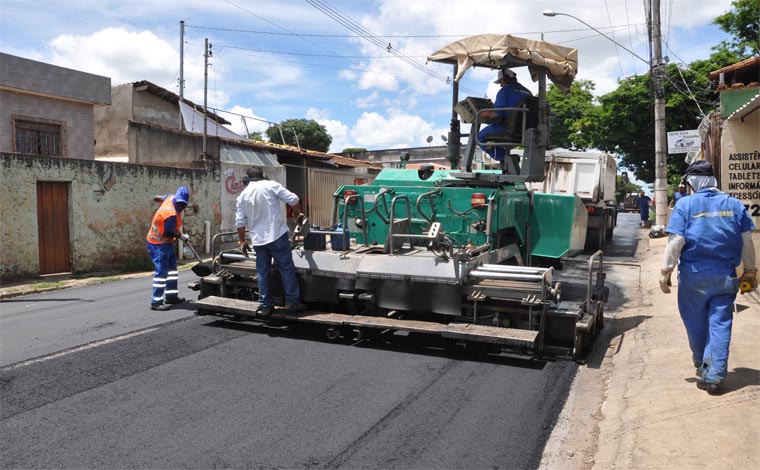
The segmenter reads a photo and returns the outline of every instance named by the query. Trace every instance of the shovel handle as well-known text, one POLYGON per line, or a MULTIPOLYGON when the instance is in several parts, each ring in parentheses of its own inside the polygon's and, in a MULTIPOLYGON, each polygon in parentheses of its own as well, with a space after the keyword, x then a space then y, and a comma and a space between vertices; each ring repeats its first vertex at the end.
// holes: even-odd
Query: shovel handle
POLYGON ((186 244, 198 262, 202 262, 202 260, 192 245, 189 241, 185 241, 184 243, 186 244))

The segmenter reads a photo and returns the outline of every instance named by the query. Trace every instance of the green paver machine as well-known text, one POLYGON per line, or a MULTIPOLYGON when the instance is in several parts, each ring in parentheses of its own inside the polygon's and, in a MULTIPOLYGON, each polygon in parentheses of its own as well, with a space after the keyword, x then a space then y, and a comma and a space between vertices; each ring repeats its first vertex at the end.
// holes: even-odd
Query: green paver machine
POLYGON ((303 224, 295 229, 293 254, 306 312, 276 312, 264 320, 258 313, 255 261, 237 252, 224 252, 215 257, 214 274, 199 279, 200 298, 196 303, 199 315, 214 315, 241 321, 247 320, 309 323, 324 328, 328 338, 351 337, 358 340, 392 334, 426 334, 440 337, 444 345, 485 347, 488 351, 581 358, 602 326, 604 289, 603 252, 594 253, 586 263, 563 266, 561 259, 578 254, 583 248, 588 214, 582 201, 574 195, 532 194, 524 183, 544 179, 544 156, 548 141, 548 112, 545 99, 547 77, 560 87, 567 89, 576 72, 576 50, 538 41, 531 41, 511 36, 479 35, 457 41, 431 55, 428 60, 454 65, 454 109, 448 141, 450 170, 436 170, 429 164, 416 169, 383 169, 371 184, 340 187, 334 193, 332 229, 315 229, 303 224), (472 66, 499 68, 527 67, 539 86, 539 94, 510 109, 514 118, 503 135, 489 136, 485 145, 506 147, 508 156, 499 170, 471 171, 481 113, 495 109, 478 99, 458 100, 458 80, 472 66), (460 171, 461 136, 459 116, 472 124, 460 171), (523 148, 522 156, 512 155, 510 149, 523 148))

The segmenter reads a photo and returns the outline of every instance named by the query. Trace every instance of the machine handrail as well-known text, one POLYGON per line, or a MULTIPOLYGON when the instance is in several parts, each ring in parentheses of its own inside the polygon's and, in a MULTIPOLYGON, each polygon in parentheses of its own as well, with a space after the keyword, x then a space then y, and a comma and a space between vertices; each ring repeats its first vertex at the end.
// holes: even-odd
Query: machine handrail
POLYGON ((437 188, 437 189, 421 194, 417 199, 415 207, 417 211, 428 223, 432 224, 435 220, 435 208, 432 197, 434 195, 441 195, 442 191, 437 188), (430 203, 432 214, 430 218, 425 215, 421 208, 422 198, 427 198, 430 203))
MULTIPOLYGON (((393 242, 394 238, 408 238, 409 233, 398 235, 394 234, 395 208, 396 204, 399 199, 403 199, 406 200, 407 208, 407 216, 409 223, 407 226, 407 231, 411 223, 411 206, 410 201, 408 196, 403 194, 396 196, 392 199, 391 206, 389 228, 389 235, 390 253, 393 254, 393 242)), ((409 238, 410 247, 412 243, 411 238, 409 238)))
MULTIPOLYGON (((590 305, 592 294, 592 283, 593 267, 595 258, 599 257, 599 270, 603 273, 603 250, 599 250, 589 257, 588 266, 587 293, 585 303, 587 306, 590 305)), ((604 287, 599 285, 598 278, 596 289, 600 290, 604 287)), ((601 295, 600 298, 601 301, 601 295)))

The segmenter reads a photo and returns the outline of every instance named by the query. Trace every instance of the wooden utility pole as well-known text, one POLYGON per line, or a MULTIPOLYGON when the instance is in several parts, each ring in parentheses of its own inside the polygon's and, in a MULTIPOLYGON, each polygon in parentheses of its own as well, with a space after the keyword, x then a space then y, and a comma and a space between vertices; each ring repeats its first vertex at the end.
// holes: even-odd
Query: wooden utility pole
MULTIPOLYGON (((180 21, 180 43, 179 52, 180 56, 179 73, 179 102, 182 103, 184 95, 184 36, 185 26, 184 21, 180 21)), ((179 129, 184 129, 181 107, 181 105, 178 105, 179 109, 179 123, 180 121, 179 129)))
POLYGON ((208 41, 208 38, 205 38, 204 67, 204 108, 203 131, 202 150, 201 159, 206 161, 208 157, 207 148, 207 127, 208 123, 207 104, 208 75, 208 69, 209 65, 208 60, 212 55, 210 50, 211 46, 208 41))

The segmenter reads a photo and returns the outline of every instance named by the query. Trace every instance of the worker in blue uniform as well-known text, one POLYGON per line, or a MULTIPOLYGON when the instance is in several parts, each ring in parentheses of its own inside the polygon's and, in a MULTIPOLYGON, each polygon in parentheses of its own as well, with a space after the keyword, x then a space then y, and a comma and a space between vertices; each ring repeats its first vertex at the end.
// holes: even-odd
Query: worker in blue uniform
POLYGON ((669 236, 660 281, 663 293, 670 293, 672 272, 678 263, 678 306, 687 334, 694 364, 697 369, 697 386, 712 395, 720 394, 726 377, 734 304, 740 283, 747 283, 749 293, 757 288, 755 252, 750 232, 756 228, 740 201, 718 190, 711 163, 701 160, 690 164, 685 173, 685 182, 695 192, 690 196, 679 199, 674 208, 667 229, 669 236), (737 280, 736 269, 743 262, 743 274, 737 280))
POLYGON ((651 199, 641 190, 637 203, 639 208, 641 223, 641 227, 644 227, 649 219, 649 210, 651 199))
MULTIPOLYGON (((516 107, 527 97, 533 96, 531 92, 521 84, 517 80, 515 72, 509 69, 503 69, 498 72, 497 80, 493 83, 498 83, 501 87, 497 94, 496 99, 493 105, 494 108, 512 108, 516 107)), ((488 122, 493 122, 478 132, 478 142, 485 142, 489 135, 503 133, 508 129, 506 127, 510 114, 515 111, 504 110, 499 111, 485 111, 480 115, 488 122)), ((500 162, 504 160, 506 152, 503 147, 492 147, 480 145, 481 149, 485 151, 490 157, 500 162)))

